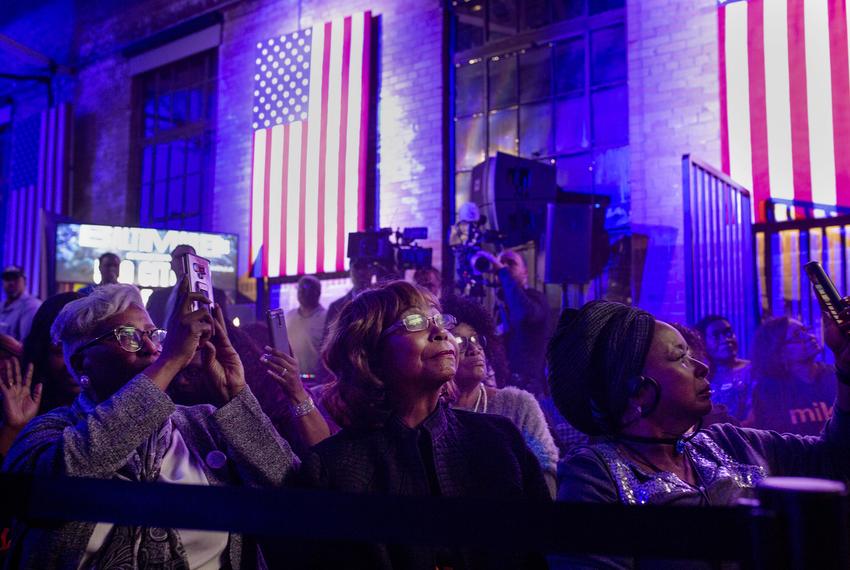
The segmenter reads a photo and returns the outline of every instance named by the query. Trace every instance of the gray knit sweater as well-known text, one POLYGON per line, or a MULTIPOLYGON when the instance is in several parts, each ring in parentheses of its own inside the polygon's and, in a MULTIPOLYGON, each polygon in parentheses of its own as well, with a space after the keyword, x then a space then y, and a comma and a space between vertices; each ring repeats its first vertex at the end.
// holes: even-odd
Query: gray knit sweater
MULTIPOLYGON (((144 375, 139 374, 114 395, 96 407, 94 413, 83 416, 73 407, 59 408, 33 420, 17 438, 3 465, 5 471, 41 475, 83 477, 110 479, 125 464, 129 455, 170 417, 192 453, 199 459, 210 485, 278 486, 298 463, 288 444, 279 436, 247 387, 220 409, 207 405, 187 407, 177 406, 144 375), (222 451, 227 458, 226 466, 215 469, 206 464, 205 458, 214 450, 222 451)), ((96 524, 89 522, 69 522, 50 530, 17 524, 13 530, 13 545, 6 562, 9 568, 77 568, 96 524)), ((256 549, 242 553, 242 541, 239 535, 231 533, 224 564, 236 569, 256 564, 256 549)))

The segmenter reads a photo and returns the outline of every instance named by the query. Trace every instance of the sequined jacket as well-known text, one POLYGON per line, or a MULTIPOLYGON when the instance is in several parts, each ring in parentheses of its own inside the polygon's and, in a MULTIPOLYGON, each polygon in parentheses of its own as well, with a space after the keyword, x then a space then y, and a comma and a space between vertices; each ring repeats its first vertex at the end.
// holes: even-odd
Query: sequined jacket
MULTIPOLYGON (((729 424, 715 424, 702 431, 685 446, 696 472, 698 485, 693 487, 669 472, 650 473, 630 460, 612 443, 602 443, 575 449, 559 466, 559 501, 697 506, 704 505, 724 506, 733 504, 740 498, 753 497, 755 485, 766 476, 804 476, 843 480, 850 480, 850 414, 836 410, 833 419, 826 424, 821 436, 804 436, 736 427, 729 424)), ((632 561, 595 559, 587 567, 632 567, 632 561)), ((576 563, 563 567, 576 568, 584 565, 576 563)))

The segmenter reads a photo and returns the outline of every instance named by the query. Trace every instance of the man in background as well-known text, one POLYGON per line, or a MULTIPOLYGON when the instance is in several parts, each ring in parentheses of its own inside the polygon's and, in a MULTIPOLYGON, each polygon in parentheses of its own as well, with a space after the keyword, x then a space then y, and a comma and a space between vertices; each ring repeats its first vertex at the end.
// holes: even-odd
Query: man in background
POLYGON ((293 353, 298 360, 302 374, 315 377, 320 374, 322 367, 320 356, 321 347, 326 323, 327 310, 320 304, 321 290, 321 283, 315 276, 304 276, 298 281, 297 290, 298 307, 287 312, 285 316, 288 335, 293 353))
POLYGON ((26 290, 26 279, 22 267, 11 265, 5 268, 2 273, 3 288, 5 295, 5 300, 0 312, 0 333, 8 335, 19 341, 23 340, 29 333, 33 317, 41 304, 40 300, 30 295, 26 290))
POLYGON ((543 293, 529 286, 528 269, 523 257, 516 251, 506 250, 498 258, 486 251, 481 254, 489 260, 501 286, 498 295, 502 304, 498 325, 503 336, 512 373, 511 383, 530 392, 539 398, 547 393, 544 372, 545 353, 549 331, 548 323, 549 317, 548 301, 543 293))
POLYGON ((100 284, 90 284, 79 290, 79 294, 87 295, 94 291, 97 286, 108 284, 114 284, 118 283, 119 272, 121 260, 119 256, 114 253, 109 252, 102 254, 99 258, 98 269, 101 276, 100 284))
POLYGON ((326 322, 326 334, 328 329, 332 324, 338 314, 345 305, 358 294, 362 291, 368 288, 371 284, 374 271, 373 267, 371 263, 361 259, 351 261, 350 272, 350 276, 352 284, 352 288, 342 297, 331 303, 327 311, 326 322))
POLYGON ((413 282, 429 291, 438 299, 441 297, 442 289, 442 279, 440 271, 431 266, 416 269, 413 275, 413 282))

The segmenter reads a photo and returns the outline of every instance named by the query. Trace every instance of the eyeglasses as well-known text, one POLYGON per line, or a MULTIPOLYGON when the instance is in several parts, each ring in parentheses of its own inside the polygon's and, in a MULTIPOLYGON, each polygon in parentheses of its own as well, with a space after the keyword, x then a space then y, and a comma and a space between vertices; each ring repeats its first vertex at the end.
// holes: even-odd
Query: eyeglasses
POLYGON ((83 345, 76 350, 75 354, 113 335, 122 349, 128 352, 138 352, 142 347, 143 338, 147 337, 155 347, 159 348, 166 337, 167 333, 165 329, 156 328, 148 331, 144 331, 131 326, 120 326, 99 336, 83 345))
POLYGON ((458 345, 459 353, 468 354, 472 347, 474 346, 482 350, 487 347, 487 341, 486 337, 478 335, 472 335, 468 337, 454 335, 458 345))
POLYGON ((786 337, 786 343, 801 343, 806 342, 814 337, 810 328, 800 327, 793 331, 792 334, 786 337))
POLYGON ((455 317, 449 314, 438 313, 430 317, 418 313, 414 313, 404 317, 398 322, 390 326, 382 332, 381 337, 385 337, 398 329, 403 327, 409 332, 416 332, 428 329, 431 323, 438 327, 450 330, 458 323, 455 317))

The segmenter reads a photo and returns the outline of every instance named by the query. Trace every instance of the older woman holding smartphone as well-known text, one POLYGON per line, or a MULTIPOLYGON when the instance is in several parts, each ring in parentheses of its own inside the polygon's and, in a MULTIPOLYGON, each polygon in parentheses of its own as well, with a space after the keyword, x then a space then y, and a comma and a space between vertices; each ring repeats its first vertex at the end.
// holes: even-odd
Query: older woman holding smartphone
MULTIPOLYGON (((95 290, 90 296, 67 304, 53 326, 54 338, 62 342, 66 364, 83 390, 72 406, 59 408, 33 420, 19 436, 5 461, 5 470, 20 473, 210 485, 237 484, 255 486, 279 486, 298 461, 265 416, 245 383, 242 365, 227 336, 220 307, 210 310, 204 295, 190 292, 186 277, 179 285, 176 307, 168 322, 169 333, 154 326, 135 287, 128 285, 106 285, 95 290), (166 394, 169 384, 200 348, 204 352, 210 388, 220 396, 221 408, 205 405, 189 407, 175 406, 166 394), (201 308, 191 310, 196 301, 201 308)), ((162 568, 253 567, 257 560, 257 549, 235 534, 147 528, 87 522, 69 522, 53 528, 29 527, 21 522, 15 527, 10 562, 14 568, 66 568, 137 567, 141 561, 156 561, 162 568)))
MULTIPOLYGON (((394 281, 361 293, 343 308, 331 330, 324 358, 337 379, 324 401, 343 431, 315 446, 304 462, 301 476, 307 486, 348 492, 416 496, 517 498, 550 501, 539 463, 516 428, 506 417, 453 410, 440 398, 445 386, 454 376, 457 368, 457 343, 450 331, 456 322, 453 316, 441 313, 439 303, 428 291, 402 281, 394 281)), ((536 564, 534 559, 520 554, 494 557, 466 550, 377 544, 359 549, 325 549, 312 566, 335 568, 347 567, 384 569, 485 568, 521 568, 536 564)))

